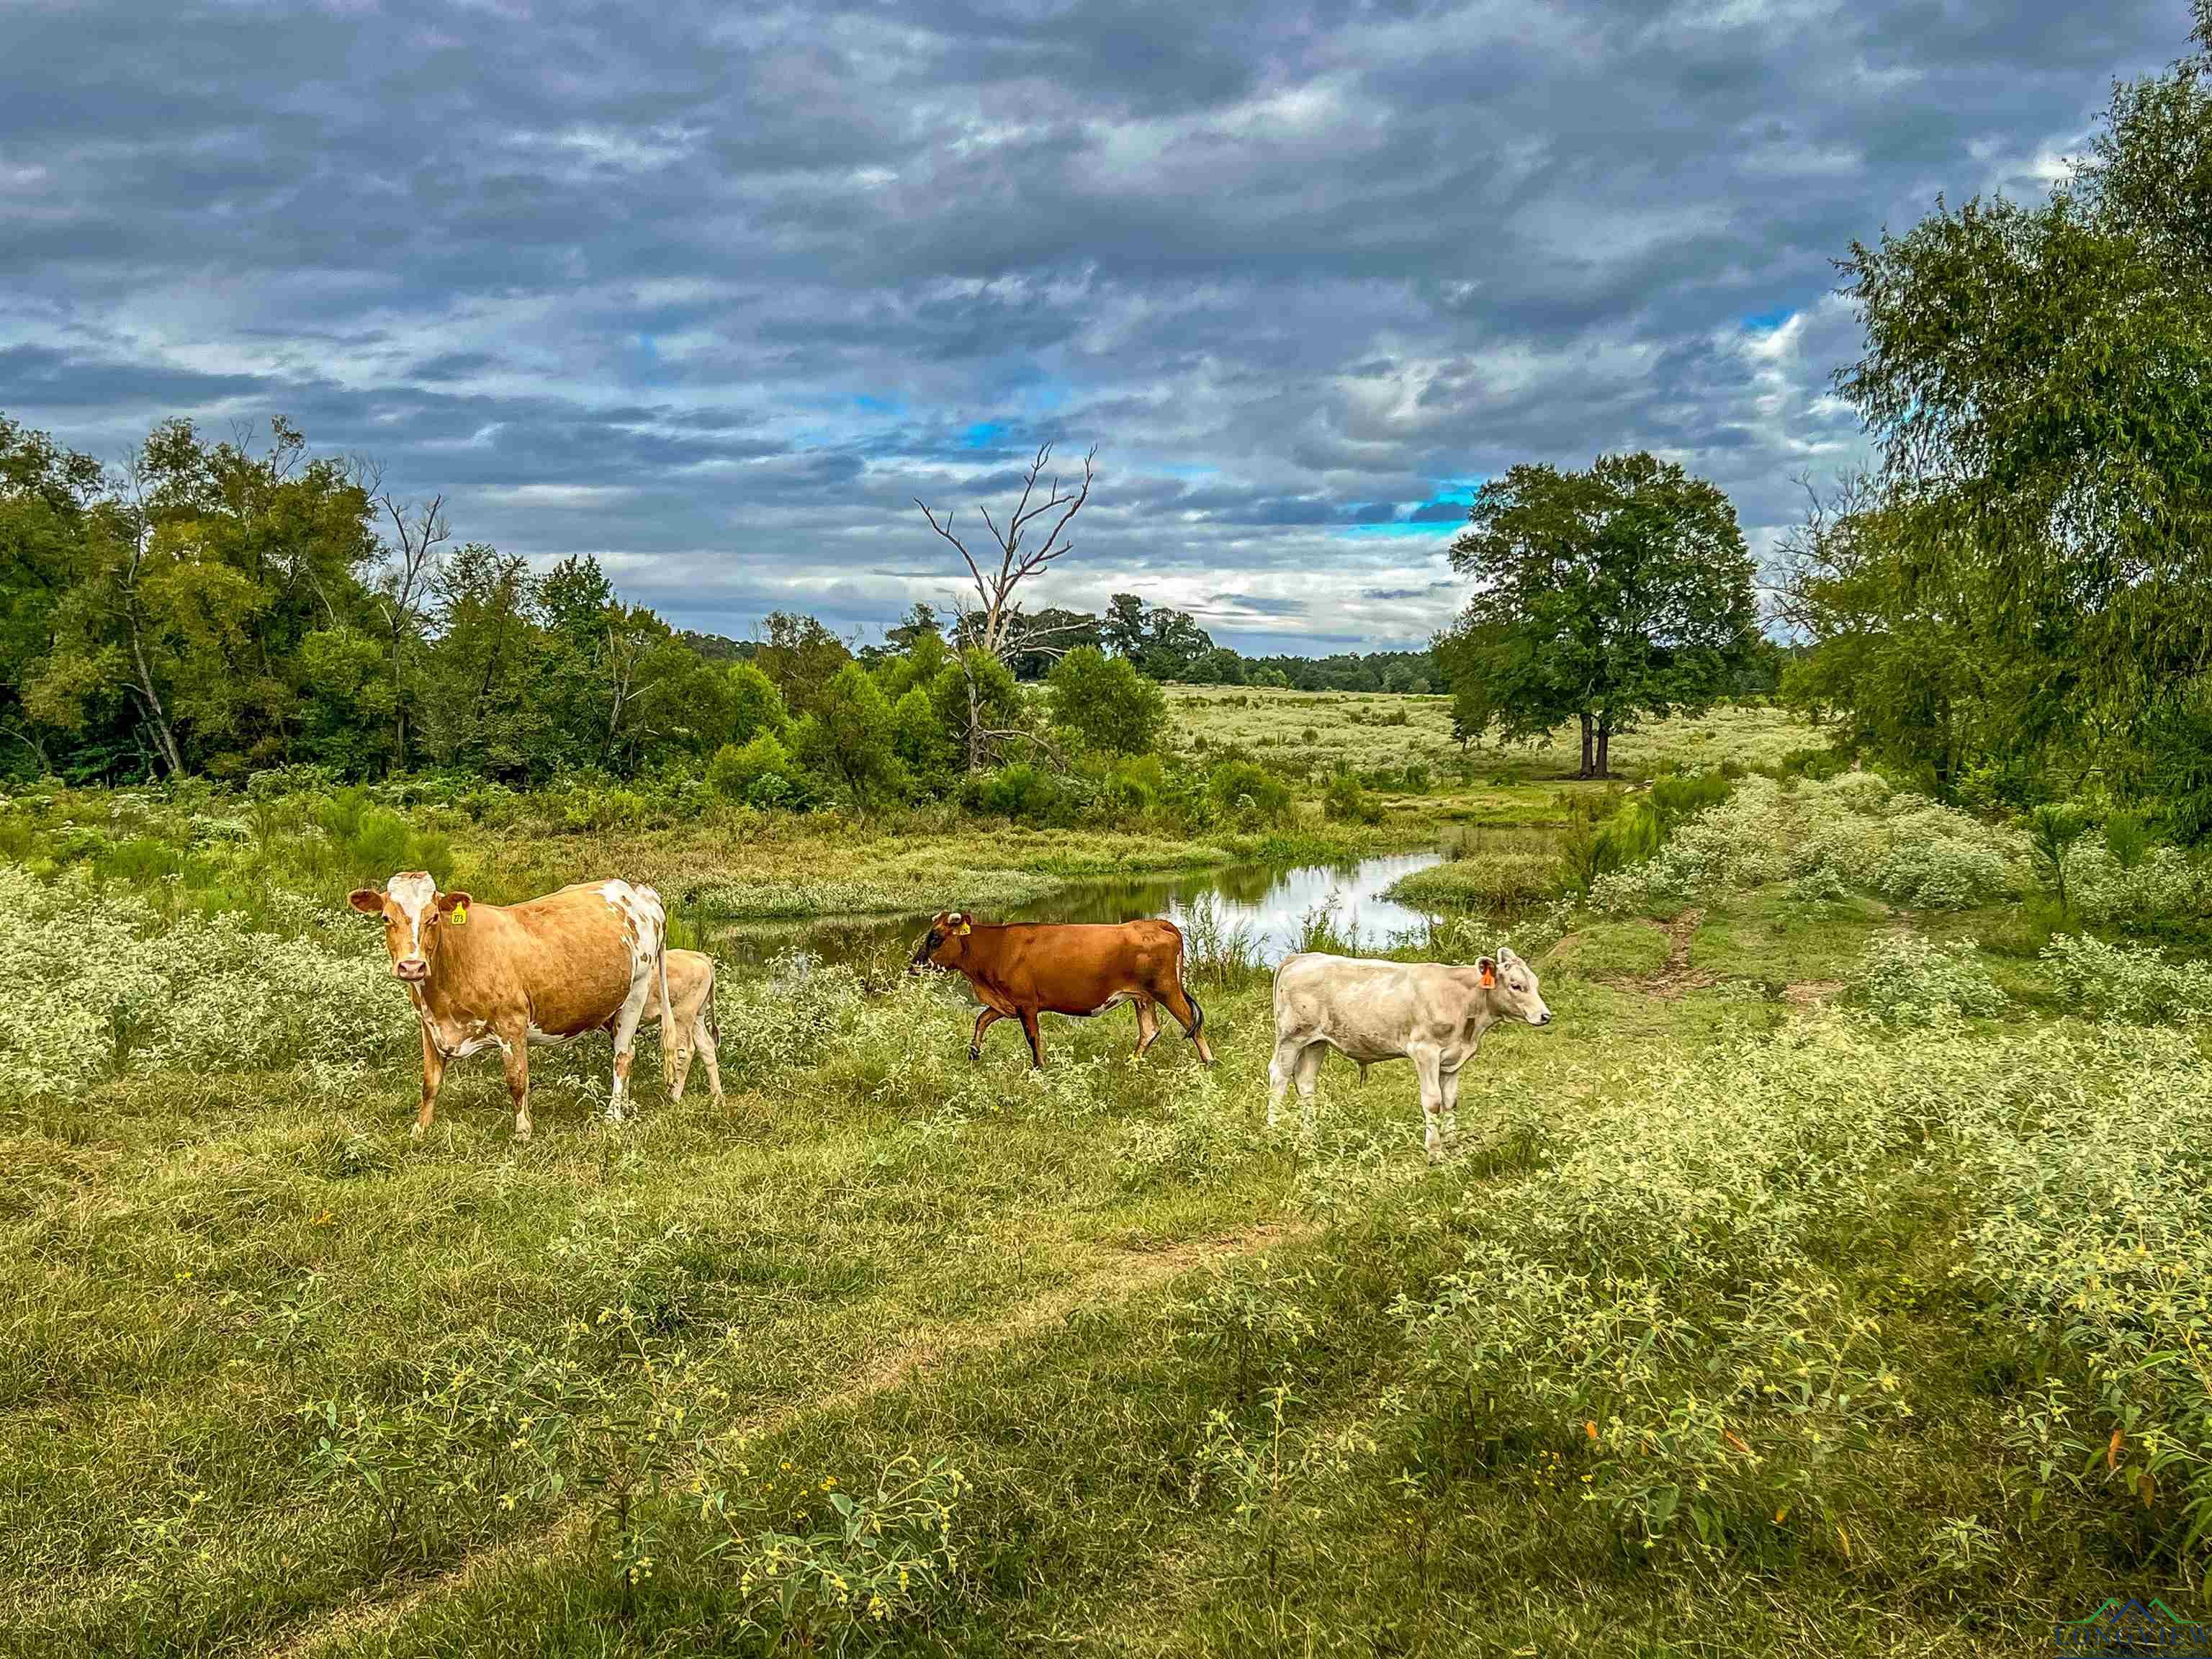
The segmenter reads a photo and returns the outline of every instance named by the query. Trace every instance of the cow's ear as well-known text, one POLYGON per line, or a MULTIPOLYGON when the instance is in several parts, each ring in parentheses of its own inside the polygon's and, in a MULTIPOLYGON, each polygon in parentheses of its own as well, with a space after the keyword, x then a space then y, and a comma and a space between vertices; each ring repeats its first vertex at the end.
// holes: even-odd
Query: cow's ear
POLYGON ((385 895, 375 888, 362 888, 353 890, 349 896, 348 902, 351 908, 365 914, 375 915, 381 914, 385 902, 385 895))
POLYGON ((451 915, 457 911, 464 911, 471 902, 471 896, 465 891, 451 891, 440 894, 437 900, 437 907, 441 914, 451 915))
POLYGON ((1492 959, 1486 957, 1480 959, 1478 964, 1480 984, 1486 988, 1496 985, 1496 967, 1492 959))

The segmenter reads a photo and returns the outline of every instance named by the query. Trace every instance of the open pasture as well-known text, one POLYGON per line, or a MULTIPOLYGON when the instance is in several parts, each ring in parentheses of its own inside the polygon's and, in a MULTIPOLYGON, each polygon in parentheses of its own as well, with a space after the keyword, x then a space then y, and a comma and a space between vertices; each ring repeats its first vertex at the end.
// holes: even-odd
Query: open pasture
MULTIPOLYGON (((1269 983, 1228 940, 1192 963, 1221 1064, 1206 1073, 1176 1032, 1135 1063, 1130 1018, 1049 1022, 1050 1068, 1033 1076, 1011 1030, 965 1060, 969 1004, 949 985, 797 964, 721 992, 725 1102, 665 1100, 651 1034, 640 1044, 636 1122, 605 1127, 604 1045, 537 1056, 537 1140, 513 1142, 496 1064, 456 1064, 432 1135, 410 1145, 416 1037, 371 940, 325 907, 278 936, 149 908, 130 885, 5 868, 0 961, 17 1020, 0 1050, 0 1258, 13 1292, 0 1334, 0 1532, 16 1594, 0 1643, 16 1654, 410 1655, 847 1650, 1129 1653, 1643 1651, 2024 1652, 2113 1594, 2192 1605, 2212 1504, 2212 1375, 2203 1367, 2212 1087, 2199 1046, 2203 974, 2125 939, 2172 891, 2133 876, 2089 885, 2112 942, 2047 940, 2012 842, 1864 781, 1782 788, 1754 780, 1578 912, 1528 912, 1514 942, 1540 966, 1553 1027, 1493 1032, 1465 1081, 1461 1158, 1428 1174, 1408 1068, 1326 1066, 1315 1143, 1263 1131, 1269 983)), ((1462 955, 1499 937, 1480 919, 1444 923, 1427 949, 1462 955)))

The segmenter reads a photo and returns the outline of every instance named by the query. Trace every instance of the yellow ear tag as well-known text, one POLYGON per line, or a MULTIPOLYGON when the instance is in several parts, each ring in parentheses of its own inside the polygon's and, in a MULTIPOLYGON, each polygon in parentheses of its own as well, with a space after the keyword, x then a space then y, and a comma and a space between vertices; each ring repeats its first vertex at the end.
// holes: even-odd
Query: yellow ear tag
POLYGON ((456 906, 450 915, 452 924, 457 927, 465 924, 467 918, 467 905, 465 903, 456 906))
POLYGON ((964 921, 957 928, 957 933, 960 936, 965 936, 972 933, 972 924, 964 921))

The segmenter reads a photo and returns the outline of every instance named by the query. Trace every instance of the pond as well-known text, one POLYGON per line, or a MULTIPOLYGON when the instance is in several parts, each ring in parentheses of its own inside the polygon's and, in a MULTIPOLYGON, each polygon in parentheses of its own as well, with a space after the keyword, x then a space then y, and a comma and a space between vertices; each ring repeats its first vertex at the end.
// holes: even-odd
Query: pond
MULTIPOLYGON (((1431 920, 1430 914, 1384 899, 1382 892, 1406 874, 1442 862, 1441 853, 1421 852, 1370 858, 1347 866, 1261 867, 1243 866, 1081 883, 1030 904, 996 909, 977 895, 975 909, 986 922, 1019 921, 1115 922, 1146 917, 1166 917, 1188 930, 1194 906, 1212 905, 1215 921, 1225 935, 1241 928, 1255 945, 1261 959, 1271 964, 1294 950, 1310 913, 1333 904, 1336 933, 1377 946, 1431 920)), ((905 958, 927 928, 927 915, 819 918, 732 924, 717 935, 717 952, 726 963, 760 964, 786 951, 800 949, 827 961, 853 963, 905 958)))

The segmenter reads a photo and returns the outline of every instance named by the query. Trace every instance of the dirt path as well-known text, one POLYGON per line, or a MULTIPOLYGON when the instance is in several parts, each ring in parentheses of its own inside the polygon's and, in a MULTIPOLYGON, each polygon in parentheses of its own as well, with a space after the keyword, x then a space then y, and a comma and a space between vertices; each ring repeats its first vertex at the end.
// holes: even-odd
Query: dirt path
MULTIPOLYGON (((847 1409, 963 1356, 1006 1346, 1054 1323, 1088 1304, 1123 1301, 1210 1262, 1250 1255, 1313 1231, 1309 1223, 1263 1223, 1233 1232, 1171 1244, 1155 1250, 1106 1247, 1100 1260, 1067 1282, 1030 1298, 994 1322, 902 1341, 836 1391, 732 1425, 735 1432, 748 1437, 774 1434, 809 1416, 847 1409)), ((261 1648, 257 1659, 311 1659, 342 1641, 392 1627, 421 1606, 535 1557, 551 1554, 581 1536, 592 1519, 590 1509, 579 1507, 543 1530, 477 1550, 447 1569, 386 1597, 368 1586, 322 1617, 261 1648)))

